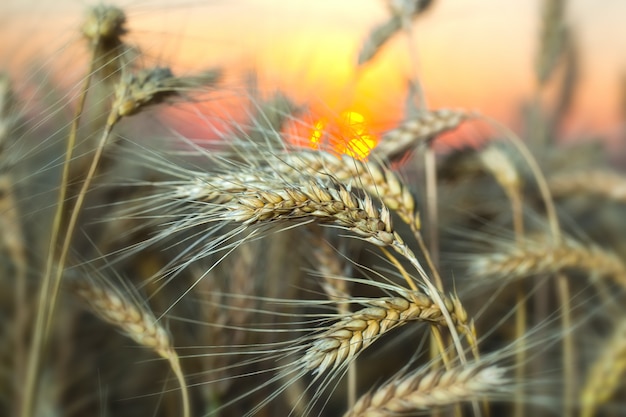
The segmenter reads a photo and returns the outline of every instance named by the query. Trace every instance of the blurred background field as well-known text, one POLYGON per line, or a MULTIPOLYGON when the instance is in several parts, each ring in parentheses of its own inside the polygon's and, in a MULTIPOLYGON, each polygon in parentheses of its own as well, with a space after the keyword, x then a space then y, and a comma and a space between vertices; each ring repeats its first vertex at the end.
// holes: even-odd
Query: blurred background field
MULTIPOLYGON (((281 89, 299 103, 307 103, 320 118, 354 111, 362 115, 368 128, 378 133, 402 120, 410 68, 406 39, 397 35, 372 62, 358 70, 355 65, 358 50, 371 28, 385 20, 388 14, 383 1, 329 0, 306 2, 283 0, 209 1, 123 1, 117 2, 128 14, 129 42, 139 45, 145 60, 172 66, 176 73, 188 73, 220 63, 233 86, 244 87, 249 71, 254 71, 258 88, 269 94, 275 89, 281 89)), ((439 1, 418 19, 414 33, 419 73, 430 106, 475 109, 494 117, 519 131, 523 124, 521 108, 532 96, 536 86, 533 75, 535 55, 539 43, 540 1, 515 1, 482 0, 469 2, 439 1)), ((624 127, 623 123, 626 56, 626 31, 623 26, 626 4, 618 0, 574 0, 568 2, 566 14, 576 43, 577 57, 577 85, 571 108, 563 125, 560 140, 599 138, 610 147, 614 158, 623 158, 624 127)), ((76 29, 85 11, 85 1, 5 0, 0 7, 0 61, 7 70, 30 71, 35 67, 67 86, 76 85, 86 59, 85 48, 76 29)), ((188 123, 180 122, 178 128, 189 129, 188 123)), ((32 76, 15 82, 33 82, 32 76)))

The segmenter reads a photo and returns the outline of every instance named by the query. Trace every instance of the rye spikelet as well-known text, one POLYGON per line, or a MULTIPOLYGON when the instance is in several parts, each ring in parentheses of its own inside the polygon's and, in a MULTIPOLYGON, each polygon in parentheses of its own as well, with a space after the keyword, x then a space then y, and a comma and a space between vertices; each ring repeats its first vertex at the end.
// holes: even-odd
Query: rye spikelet
POLYGON ((372 150, 371 156, 379 158, 382 160, 394 160, 404 155, 408 152, 416 148, 421 144, 426 144, 433 140, 439 135, 447 131, 454 130, 464 121, 472 116, 468 113, 460 110, 438 109, 440 110, 424 111, 418 116, 403 123, 401 125, 385 134, 377 147, 372 150))
POLYGON ((400 378, 394 379, 373 392, 364 394, 349 411, 345 413, 343 417, 380 417, 455 404, 461 402, 475 400, 502 392, 507 383, 503 369, 495 366, 483 367, 472 365, 465 365, 461 368, 454 368, 449 370, 439 369, 428 371, 419 371, 400 378))

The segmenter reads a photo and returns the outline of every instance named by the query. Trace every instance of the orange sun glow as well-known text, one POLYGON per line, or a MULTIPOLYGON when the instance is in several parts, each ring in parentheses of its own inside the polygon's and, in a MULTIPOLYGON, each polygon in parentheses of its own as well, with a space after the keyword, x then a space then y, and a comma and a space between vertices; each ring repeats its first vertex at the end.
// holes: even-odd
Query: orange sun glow
POLYGON ((319 149, 321 143, 327 141, 328 145, 336 152, 348 155, 355 158, 362 159, 366 158, 371 150, 375 147, 378 141, 377 137, 369 132, 365 117, 360 113, 353 111, 344 111, 337 119, 329 121, 325 118, 320 119, 315 122, 309 138, 309 145, 314 149, 319 149))

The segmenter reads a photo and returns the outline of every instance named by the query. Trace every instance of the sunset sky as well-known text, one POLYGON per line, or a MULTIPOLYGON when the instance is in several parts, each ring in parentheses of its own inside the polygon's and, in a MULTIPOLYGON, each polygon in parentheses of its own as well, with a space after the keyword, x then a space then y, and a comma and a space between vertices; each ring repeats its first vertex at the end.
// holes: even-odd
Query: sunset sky
MULTIPOLYGON (((410 68, 407 37, 397 35, 371 63, 357 71, 355 64, 359 48, 371 28, 389 17, 382 0, 242 0, 140 1, 112 1, 128 13, 129 42, 139 44, 149 63, 172 64, 178 74, 218 65, 225 68, 232 79, 244 79, 246 71, 256 70, 261 89, 268 92, 279 88, 301 103, 311 103, 311 108, 336 114, 353 111, 363 115, 367 123, 377 129, 389 128, 402 117, 410 68)), ((479 110, 514 126, 519 123, 519 111, 522 100, 531 98, 534 90, 533 59, 537 42, 540 2, 536 0, 478 0, 474 1, 438 0, 430 10, 415 22, 414 42, 418 59, 418 70, 429 107, 467 108, 479 110)), ((626 3, 622 0, 576 0, 568 2, 568 19, 575 31, 581 61, 579 90, 566 131, 567 135, 595 133, 616 137, 623 128, 620 112, 620 79, 626 72, 626 3)), ((89 1, 51 0, 2 0, 0 7, 0 66, 14 72, 37 65, 62 80, 74 81, 80 77, 85 48, 77 30, 89 1)))

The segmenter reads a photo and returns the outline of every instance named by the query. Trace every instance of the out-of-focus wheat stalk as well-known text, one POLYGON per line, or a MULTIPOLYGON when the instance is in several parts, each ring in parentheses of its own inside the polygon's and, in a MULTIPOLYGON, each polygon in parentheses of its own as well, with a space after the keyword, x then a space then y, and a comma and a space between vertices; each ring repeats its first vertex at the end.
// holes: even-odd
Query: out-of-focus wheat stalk
POLYGON ((626 177, 618 172, 613 172, 605 170, 592 170, 590 171, 580 171, 568 172, 556 175, 549 178, 549 184, 551 191, 556 198, 561 198, 581 196, 597 196, 622 203, 626 202, 626 177))

